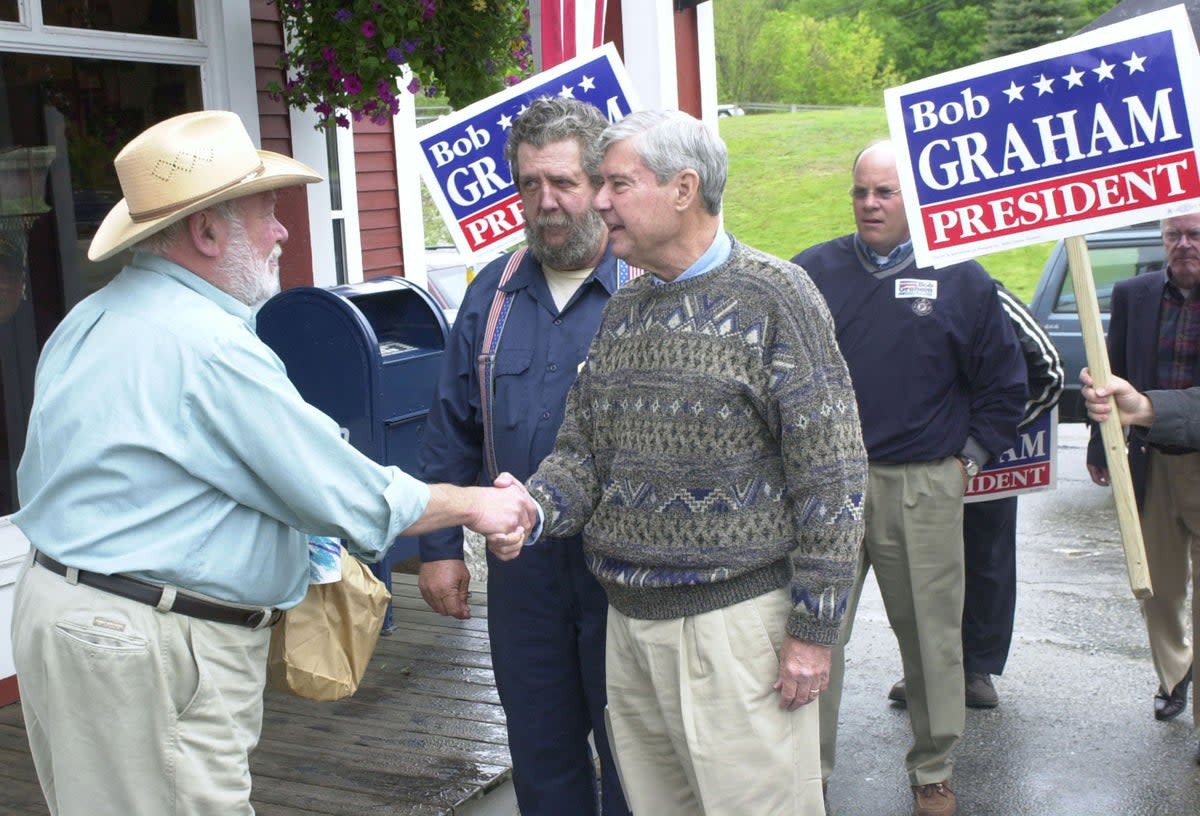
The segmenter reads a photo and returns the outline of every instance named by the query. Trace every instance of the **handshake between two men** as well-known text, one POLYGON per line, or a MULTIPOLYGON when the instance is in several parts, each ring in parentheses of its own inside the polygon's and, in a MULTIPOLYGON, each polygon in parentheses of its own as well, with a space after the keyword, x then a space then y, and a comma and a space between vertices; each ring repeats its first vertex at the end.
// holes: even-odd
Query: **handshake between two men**
POLYGON ((431 495, 425 514, 402 533, 406 535, 418 535, 451 526, 462 520, 464 526, 486 537, 489 548, 500 560, 510 560, 518 555, 526 539, 536 528, 539 519, 537 506, 520 481, 508 473, 501 473, 496 479, 493 487, 474 487, 462 488, 446 484, 430 484, 431 495))
MULTIPOLYGON (((519 555, 528 537, 537 530, 539 519, 538 507, 521 482, 509 473, 503 472, 495 480, 492 487, 457 487, 447 484, 430 484, 431 496, 425 516, 403 533, 407 535, 418 535, 459 524, 484 536, 493 555, 501 561, 510 561, 519 555), (430 513, 431 507, 446 507, 446 514, 430 513), (466 502, 467 506, 454 509, 459 500, 466 502)), ((425 602, 437 613, 465 620, 471 616, 468 600, 470 573, 461 557, 456 559, 423 561, 418 585, 425 602)))
POLYGON ((481 527, 471 528, 485 535, 487 546, 494 556, 503 561, 512 560, 519 555, 527 539, 537 528, 539 518, 537 506, 521 482, 508 473, 501 473, 494 482, 494 490, 500 491, 500 496, 506 499, 512 498, 514 493, 518 493, 522 502, 521 507, 522 513, 518 526, 509 531, 505 531, 502 525, 498 525, 495 532, 489 532, 481 527), (526 511, 533 515, 525 516, 526 511))

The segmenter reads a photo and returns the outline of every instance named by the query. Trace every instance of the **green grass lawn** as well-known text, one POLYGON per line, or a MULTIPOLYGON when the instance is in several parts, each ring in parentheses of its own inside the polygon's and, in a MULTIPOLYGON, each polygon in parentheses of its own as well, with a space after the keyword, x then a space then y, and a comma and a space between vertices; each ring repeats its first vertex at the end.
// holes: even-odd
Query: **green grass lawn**
MULTIPOLYGON (((749 115, 719 119, 720 132, 730 151, 730 171, 724 201, 725 227, 742 241, 785 259, 812 245, 854 231, 854 220, 848 192, 851 183, 850 166, 857 151, 872 141, 889 136, 883 108, 854 108, 749 115)), ((1044 243, 982 256, 976 259, 995 277, 1028 303, 1052 244, 1044 243)))

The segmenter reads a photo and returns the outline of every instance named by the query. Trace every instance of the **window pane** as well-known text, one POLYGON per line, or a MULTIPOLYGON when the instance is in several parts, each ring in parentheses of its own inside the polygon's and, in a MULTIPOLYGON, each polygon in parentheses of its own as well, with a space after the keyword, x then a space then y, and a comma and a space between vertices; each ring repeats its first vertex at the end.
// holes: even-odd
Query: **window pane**
POLYGON ((67 307, 99 288, 117 272, 125 258, 121 257, 95 265, 86 259, 86 247, 104 215, 122 197, 112 162, 117 150, 150 124, 181 112, 203 109, 198 68, 193 67, 44 56, 0 54, 0 75, 6 83, 7 112, 0 110, 0 119, 9 119, 8 133, 0 129, 0 152, 13 147, 50 148, 55 161, 44 174, 44 189, 31 191, 54 209, 58 249, 69 257, 63 259, 67 307))
POLYGON ((23 446, 24 422, 32 402, 32 375, 40 348, 69 308, 112 278, 129 257, 128 251, 100 264, 87 261, 87 248, 103 216, 122 197, 112 164, 116 151, 151 123, 182 112, 203 109, 198 68, 167 65, 0 53, 0 515, 14 511, 13 474, 23 446))
POLYGON ((0 21, 11 22, 19 22, 18 7, 17 0, 0 0, 0 21))
MULTIPOLYGON (((1127 246, 1089 247, 1089 254, 1099 309, 1104 314, 1110 312, 1111 294, 1115 283, 1133 275, 1161 269, 1164 264, 1164 255, 1161 243, 1148 246, 1127 246)), ((1073 313, 1077 311, 1076 297, 1071 276, 1067 275, 1055 307, 1056 312, 1073 313)))
POLYGON ((332 222, 334 245, 336 284, 341 285, 348 283, 346 252, 345 225, 344 219, 336 218, 332 222))
MULTIPOLYGON (((89 0, 85 2, 65 2, 61 0, 42 0, 44 21, 46 25, 196 39, 194 0, 89 0)), ((0 8, 8 1, 0 0, 0 8)))
POLYGON ((325 130, 327 159, 329 170, 328 178, 329 184, 331 209, 338 212, 343 208, 341 187, 342 183, 338 158, 338 128, 332 127, 325 130))

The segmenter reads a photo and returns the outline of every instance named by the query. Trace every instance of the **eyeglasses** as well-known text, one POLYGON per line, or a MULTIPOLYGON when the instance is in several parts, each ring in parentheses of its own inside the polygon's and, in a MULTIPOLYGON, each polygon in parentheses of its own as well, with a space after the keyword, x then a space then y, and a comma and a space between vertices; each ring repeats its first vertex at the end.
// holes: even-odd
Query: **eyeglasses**
POLYGON ((1181 238, 1186 236, 1190 244, 1196 245, 1200 245, 1200 228, 1195 228, 1185 231, 1181 231, 1177 229, 1168 229, 1161 234, 1166 243, 1174 244, 1179 242, 1181 238))
POLYGON ((901 195, 901 191, 899 188, 883 187, 877 187, 873 189, 857 186, 852 186, 849 192, 852 198, 856 200, 863 200, 872 194, 878 199, 888 201, 901 195))

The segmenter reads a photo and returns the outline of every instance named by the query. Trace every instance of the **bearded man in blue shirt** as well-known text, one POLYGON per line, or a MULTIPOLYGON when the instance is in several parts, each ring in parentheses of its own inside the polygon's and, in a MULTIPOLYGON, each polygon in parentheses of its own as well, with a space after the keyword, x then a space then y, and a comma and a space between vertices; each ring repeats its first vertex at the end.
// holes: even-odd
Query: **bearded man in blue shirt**
POLYGON ((33 545, 14 596, 13 648, 29 742, 43 791, 54 816, 159 816, 163 814, 252 814, 248 757, 261 731, 269 626, 305 596, 308 582, 307 533, 345 538, 352 552, 369 560, 381 558, 396 537, 460 524, 520 541, 537 517, 524 490, 425 484, 397 469, 373 463, 341 439, 336 423, 300 398, 277 356, 253 333, 255 308, 279 290, 279 255, 289 233, 275 217, 275 190, 321 180, 309 167, 280 154, 256 150, 239 117, 226 111, 203 111, 174 117, 149 128, 118 153, 114 163, 125 196, 104 219, 88 250, 94 262, 133 247, 132 259, 112 282, 74 307, 48 341, 39 362, 27 443, 17 476, 21 508, 13 520, 33 545))
MULTIPOLYGON (((480 272, 466 293, 443 358, 442 373, 425 432, 419 459, 423 478, 462 484, 488 483, 501 469, 526 479, 550 451, 563 418, 565 398, 587 353, 609 297, 632 271, 608 251, 608 230, 591 205, 597 182, 584 169, 584 156, 608 123, 597 107, 573 99, 544 98, 533 101, 513 124, 505 150, 524 210, 527 247, 493 261, 480 272)), ((598 804, 605 816, 628 814, 605 730, 605 642, 607 597, 585 563, 581 537, 575 534, 510 563, 488 558, 488 627, 497 686, 505 712, 516 794, 522 815, 596 814, 598 804), (602 795, 598 802, 589 733, 600 757, 602 795)), ((462 620, 470 616, 467 595, 470 579, 461 530, 446 530, 422 537, 419 587, 430 608, 462 620)))

